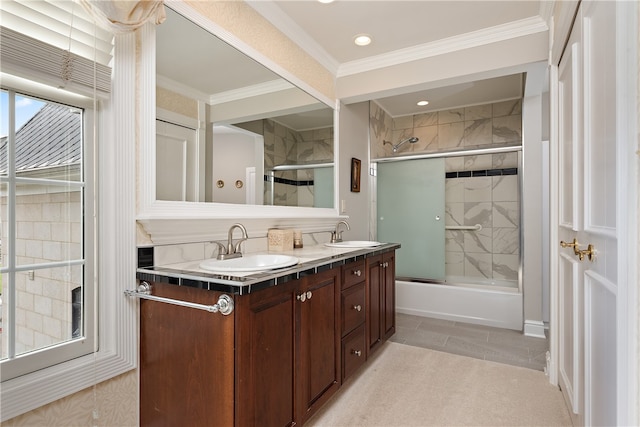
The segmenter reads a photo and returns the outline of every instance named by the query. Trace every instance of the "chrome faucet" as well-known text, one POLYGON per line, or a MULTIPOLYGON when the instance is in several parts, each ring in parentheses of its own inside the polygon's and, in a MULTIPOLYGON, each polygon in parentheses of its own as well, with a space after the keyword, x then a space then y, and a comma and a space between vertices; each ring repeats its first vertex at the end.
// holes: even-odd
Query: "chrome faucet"
POLYGON ((331 239, 330 243, 333 243, 342 242, 342 234, 344 232, 339 230, 340 225, 343 224, 345 225, 347 230, 351 230, 349 224, 344 220, 340 220, 336 225, 335 230, 331 232, 331 239))
POLYGON ((219 246, 219 251, 217 259, 221 260, 242 257, 242 253, 240 251, 240 246, 242 242, 248 239, 247 229, 241 224, 237 223, 231 226, 228 233, 228 239, 227 246, 219 242, 214 242, 219 246), (235 243, 234 246, 233 239, 233 231, 238 227, 242 232, 242 238, 235 243))

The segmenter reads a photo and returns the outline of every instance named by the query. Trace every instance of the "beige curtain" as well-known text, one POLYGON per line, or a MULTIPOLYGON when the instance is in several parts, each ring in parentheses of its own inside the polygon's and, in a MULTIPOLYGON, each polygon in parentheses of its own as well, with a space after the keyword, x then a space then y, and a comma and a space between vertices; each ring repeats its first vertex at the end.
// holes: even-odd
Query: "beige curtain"
POLYGON ((163 2, 162 0, 143 0, 139 1, 119 0, 78 0, 79 2, 95 20, 98 25, 109 30, 114 33, 124 33, 134 31, 148 22, 156 24, 161 24, 166 18, 163 2))

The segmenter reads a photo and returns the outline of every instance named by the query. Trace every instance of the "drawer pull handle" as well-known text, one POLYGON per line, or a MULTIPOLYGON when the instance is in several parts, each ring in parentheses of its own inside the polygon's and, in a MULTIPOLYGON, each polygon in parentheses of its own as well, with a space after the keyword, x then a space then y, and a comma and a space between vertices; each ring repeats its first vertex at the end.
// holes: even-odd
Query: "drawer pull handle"
POLYGON ((362 274, 361 270, 354 270, 353 273, 353 275, 360 277, 362 274))
POLYGON ((360 305, 353 305, 353 307, 352 308, 357 311, 360 312, 362 310, 362 306, 360 305))
POLYGON ((360 357, 362 353, 360 350, 353 350, 352 348, 351 353, 358 357, 360 357))

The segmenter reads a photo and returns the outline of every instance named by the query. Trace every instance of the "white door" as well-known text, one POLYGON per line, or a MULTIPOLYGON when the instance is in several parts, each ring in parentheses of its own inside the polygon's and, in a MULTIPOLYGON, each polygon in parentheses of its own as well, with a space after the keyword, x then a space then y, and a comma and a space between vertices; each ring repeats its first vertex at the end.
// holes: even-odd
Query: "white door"
POLYGON ((156 125, 156 200, 183 201, 198 201, 199 193, 199 180, 197 131, 180 125, 157 120, 156 125))
POLYGON ((616 2, 582 2, 558 70, 558 134, 559 222, 557 231, 562 247, 558 252, 558 338, 559 342, 558 379, 576 425, 617 425, 617 393, 618 245, 619 227, 617 223, 618 185, 616 178, 618 136, 616 118, 616 2))

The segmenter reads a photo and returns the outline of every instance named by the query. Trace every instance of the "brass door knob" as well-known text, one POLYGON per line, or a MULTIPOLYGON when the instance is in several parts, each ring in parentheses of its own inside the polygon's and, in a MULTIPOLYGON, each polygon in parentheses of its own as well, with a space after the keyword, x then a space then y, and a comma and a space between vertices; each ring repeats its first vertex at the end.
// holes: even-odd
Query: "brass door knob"
POLYGON ((572 243, 568 243, 564 241, 561 241, 560 244, 562 248, 572 247, 575 251, 576 250, 579 244, 576 238, 574 238, 572 243))
POLYGON ((583 250, 579 249, 579 244, 576 238, 574 238, 572 243, 568 243, 562 240, 560 243, 561 247, 565 248, 569 247, 573 248, 574 253, 581 261, 584 260, 584 257, 587 256, 589 260, 593 262, 595 258, 595 247, 591 244, 588 245, 587 249, 583 250))
POLYGON ((588 257, 589 261, 593 262, 595 257, 595 249, 593 245, 589 244, 586 250, 579 250, 577 254, 579 258, 581 261, 583 260, 585 255, 588 257))

